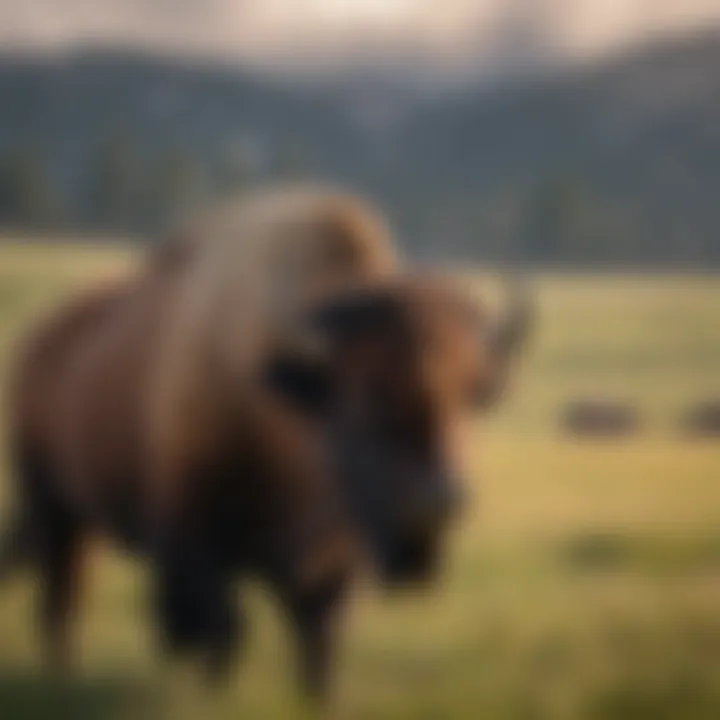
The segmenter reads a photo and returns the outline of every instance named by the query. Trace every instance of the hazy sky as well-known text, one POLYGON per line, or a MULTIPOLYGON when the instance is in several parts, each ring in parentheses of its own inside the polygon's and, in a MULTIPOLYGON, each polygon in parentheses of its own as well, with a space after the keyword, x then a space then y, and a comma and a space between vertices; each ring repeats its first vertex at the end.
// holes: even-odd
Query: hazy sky
POLYGON ((429 57, 438 63, 459 64, 469 57, 506 62, 541 47, 562 57, 588 56, 655 34, 720 22, 720 0, 0 0, 0 42, 4 46, 51 46, 72 44, 78 41, 136 43, 154 48, 206 53, 260 63, 295 62, 299 56, 309 62, 328 63, 364 55, 373 58, 385 53, 429 57))

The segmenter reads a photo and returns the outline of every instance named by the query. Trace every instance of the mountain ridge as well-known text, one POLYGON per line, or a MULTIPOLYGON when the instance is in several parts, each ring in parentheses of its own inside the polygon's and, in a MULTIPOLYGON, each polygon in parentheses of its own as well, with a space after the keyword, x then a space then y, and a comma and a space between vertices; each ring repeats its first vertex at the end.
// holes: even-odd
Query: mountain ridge
POLYGON ((169 149, 181 149, 197 158, 211 176, 233 148, 255 158, 250 174, 271 177, 284 153, 302 157, 300 172, 353 186, 384 204, 411 252, 468 260, 510 258, 552 263, 683 264, 720 263, 717 235, 720 217, 715 198, 720 187, 720 32, 706 32, 701 36, 658 42, 602 63, 540 78, 520 80, 494 87, 480 81, 439 92, 398 91, 395 83, 359 75, 347 81, 313 83, 204 62, 120 50, 76 52, 53 58, 0 54, 0 153, 26 142, 41 150, 52 176, 70 194, 81 183, 94 149, 110 135, 121 135, 146 159, 169 149))

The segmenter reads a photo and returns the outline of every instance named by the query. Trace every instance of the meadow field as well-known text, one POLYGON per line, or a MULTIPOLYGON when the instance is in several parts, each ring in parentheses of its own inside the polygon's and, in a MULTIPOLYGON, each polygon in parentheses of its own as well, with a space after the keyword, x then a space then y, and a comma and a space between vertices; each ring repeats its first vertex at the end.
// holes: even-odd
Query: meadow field
MULTIPOLYGON (((720 717, 720 440, 686 438, 676 423, 685 406, 720 394, 720 277, 551 274, 536 277, 539 306, 536 335, 507 405, 496 416, 476 423, 469 434, 467 465, 472 501, 453 537, 445 579, 427 596, 386 597, 370 588, 358 588, 337 673, 340 716, 351 719, 492 720, 709 720, 720 717), (565 437, 558 426, 559 412, 566 400, 586 394, 616 397, 635 404, 642 412, 643 428, 636 436, 611 440, 582 440, 565 437)), ((33 627, 32 578, 21 578, 0 590, 0 720, 155 718, 281 719, 303 717, 305 709, 296 704, 292 649, 276 609, 260 588, 248 588, 252 621, 246 659, 226 692, 208 699, 182 669, 167 674, 156 662, 144 608, 144 570, 106 548, 95 558, 79 627, 81 660, 77 677, 60 687, 42 679, 33 627)), ((0 244, 0 370, 3 388, 17 337, 62 298, 84 286, 126 271, 136 259, 128 247, 0 244)), ((4 509, 11 503, 4 459, 0 471, 0 495, 4 509)), ((486 284, 472 276, 471 289, 481 292, 486 284)))

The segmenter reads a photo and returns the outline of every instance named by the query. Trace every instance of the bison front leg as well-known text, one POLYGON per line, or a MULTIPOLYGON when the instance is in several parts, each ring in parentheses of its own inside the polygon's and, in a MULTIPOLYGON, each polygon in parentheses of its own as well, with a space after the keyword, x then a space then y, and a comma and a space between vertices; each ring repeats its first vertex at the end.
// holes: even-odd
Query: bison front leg
POLYGON ((227 681, 232 670, 241 654, 245 644, 246 626, 246 619, 242 608, 236 605, 226 587, 224 594, 216 596, 215 607, 211 611, 214 616, 207 630, 205 645, 206 678, 209 684, 214 687, 227 681))
POLYGON ((302 688, 309 698, 316 701, 327 701, 329 693, 338 626, 347 584, 344 579, 333 581, 320 588, 291 595, 287 601, 289 614, 297 635, 302 688))
POLYGON ((190 655, 204 662, 208 680, 215 684, 226 678, 238 653, 238 645, 244 626, 242 619, 234 605, 231 589, 231 576, 208 556, 196 550, 189 551, 176 548, 165 554, 157 567, 155 608, 164 650, 169 655, 190 655))
POLYGON ((80 578, 85 554, 84 538, 79 526, 69 519, 55 517, 51 523, 44 528, 43 538, 37 550, 37 558, 41 579, 40 587, 39 622, 43 640, 46 665, 51 672, 64 675, 69 672, 72 662, 70 624, 74 616, 79 595, 80 578))

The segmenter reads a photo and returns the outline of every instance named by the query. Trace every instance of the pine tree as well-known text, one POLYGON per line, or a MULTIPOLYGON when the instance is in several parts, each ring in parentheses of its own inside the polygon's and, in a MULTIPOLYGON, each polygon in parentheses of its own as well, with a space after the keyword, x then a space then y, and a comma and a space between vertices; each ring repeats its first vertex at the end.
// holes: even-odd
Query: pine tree
POLYGON ((6 152, 0 159, 0 223, 7 226, 30 229, 46 228, 60 217, 60 204, 54 192, 46 170, 46 165, 38 150, 29 145, 6 152))

